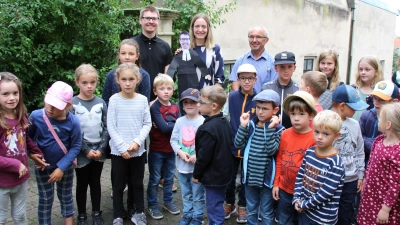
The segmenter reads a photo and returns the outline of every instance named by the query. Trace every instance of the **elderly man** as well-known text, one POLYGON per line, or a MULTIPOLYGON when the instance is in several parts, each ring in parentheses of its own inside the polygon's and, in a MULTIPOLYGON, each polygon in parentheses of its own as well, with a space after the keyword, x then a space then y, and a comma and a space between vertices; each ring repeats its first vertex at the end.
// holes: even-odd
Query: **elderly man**
POLYGON ((267 31, 264 27, 260 26, 255 26, 250 29, 248 33, 248 39, 251 51, 238 58, 235 63, 233 67, 229 78, 232 82, 232 91, 238 90, 239 86, 237 79, 237 71, 240 65, 245 64, 251 64, 256 68, 257 72, 257 81, 254 86, 257 93, 260 92, 264 83, 271 81, 277 78, 277 74, 274 68, 274 58, 266 51, 264 46, 269 40, 267 31))
MULTIPOLYGON (((140 16, 139 20, 142 27, 142 32, 133 38, 138 42, 140 49, 140 54, 141 64, 144 69, 149 73, 150 77, 151 90, 153 90, 153 82, 155 77, 160 73, 166 73, 168 67, 172 60, 172 51, 170 45, 166 42, 156 36, 156 31, 158 27, 160 18, 159 11, 155 7, 151 6, 147 6, 141 9, 140 16)), ((153 101, 156 97, 153 92, 151 92, 150 101, 153 101)))

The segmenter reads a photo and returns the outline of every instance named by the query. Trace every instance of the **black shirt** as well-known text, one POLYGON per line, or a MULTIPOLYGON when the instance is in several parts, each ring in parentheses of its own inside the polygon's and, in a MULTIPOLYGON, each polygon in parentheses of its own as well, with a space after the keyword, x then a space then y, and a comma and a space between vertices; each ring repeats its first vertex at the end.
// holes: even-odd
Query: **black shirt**
MULTIPOLYGON (((140 58, 142 67, 149 73, 150 77, 150 84, 152 90, 153 86, 154 78, 160 73, 165 73, 165 67, 171 63, 172 59, 172 52, 171 48, 168 43, 164 41, 156 36, 149 38, 141 33, 140 34, 132 38, 138 42, 140 50, 140 58)), ((150 91, 150 101, 154 100, 156 97, 152 91, 150 91)))

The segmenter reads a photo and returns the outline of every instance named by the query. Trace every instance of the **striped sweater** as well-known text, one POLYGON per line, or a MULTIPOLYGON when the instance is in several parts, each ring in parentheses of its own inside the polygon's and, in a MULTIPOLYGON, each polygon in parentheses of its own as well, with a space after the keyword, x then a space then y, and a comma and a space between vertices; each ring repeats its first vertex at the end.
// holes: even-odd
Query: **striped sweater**
POLYGON ((342 159, 338 153, 324 157, 318 155, 315 151, 315 147, 312 147, 307 150, 303 160, 302 165, 297 175, 296 179, 295 190, 292 201, 293 205, 296 201, 300 200, 300 208, 304 209, 304 213, 312 220, 320 224, 336 224, 338 217, 338 207, 344 181, 345 173, 342 163, 342 159))
POLYGON ((266 175, 267 167, 271 160, 273 155, 278 151, 279 147, 281 131, 276 132, 277 128, 268 128, 269 123, 265 123, 263 128, 259 126, 251 120, 246 128, 239 126, 235 139, 235 147, 239 149, 243 149, 246 147, 244 154, 243 169, 243 183, 246 183, 250 186, 255 186, 262 187, 264 183, 264 179, 266 175))
POLYGON ((107 116, 107 126, 110 137, 110 142, 111 154, 120 156, 122 153, 126 152, 129 146, 132 142, 136 142, 139 146, 139 151, 129 153, 133 157, 141 156, 145 150, 144 142, 149 133, 152 124, 147 98, 141 94, 137 94, 135 98, 129 99, 123 98, 118 93, 113 95, 110 99, 107 116))

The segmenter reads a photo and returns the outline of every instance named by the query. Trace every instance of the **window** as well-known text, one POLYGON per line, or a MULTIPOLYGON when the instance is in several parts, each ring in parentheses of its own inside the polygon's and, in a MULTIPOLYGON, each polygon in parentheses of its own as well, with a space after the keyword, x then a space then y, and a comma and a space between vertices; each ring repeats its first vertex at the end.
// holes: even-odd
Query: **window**
POLYGON ((314 66, 316 57, 307 57, 307 56, 304 58, 303 73, 310 71, 313 71, 314 70, 314 66))

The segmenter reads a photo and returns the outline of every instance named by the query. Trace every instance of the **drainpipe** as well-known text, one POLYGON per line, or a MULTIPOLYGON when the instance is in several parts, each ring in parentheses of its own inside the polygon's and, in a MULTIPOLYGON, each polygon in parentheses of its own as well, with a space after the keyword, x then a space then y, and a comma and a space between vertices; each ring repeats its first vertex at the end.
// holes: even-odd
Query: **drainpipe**
POLYGON ((349 45, 348 56, 347 69, 346 84, 350 84, 351 71, 351 67, 353 54, 353 44, 354 30, 354 26, 356 9, 356 5, 355 0, 347 0, 348 4, 349 9, 350 7, 351 13, 351 22, 350 26, 349 45))

